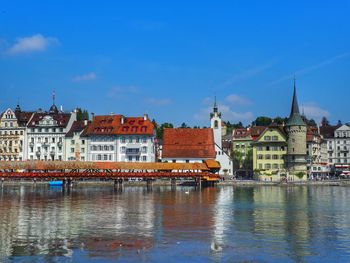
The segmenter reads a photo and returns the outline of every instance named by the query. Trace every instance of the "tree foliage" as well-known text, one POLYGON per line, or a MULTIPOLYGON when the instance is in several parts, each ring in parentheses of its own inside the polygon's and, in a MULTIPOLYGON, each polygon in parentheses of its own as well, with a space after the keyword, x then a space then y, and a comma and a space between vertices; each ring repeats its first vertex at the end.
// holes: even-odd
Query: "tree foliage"
POLYGON ((87 110, 82 110, 81 108, 77 108, 76 111, 77 122, 78 121, 89 120, 89 114, 87 110))

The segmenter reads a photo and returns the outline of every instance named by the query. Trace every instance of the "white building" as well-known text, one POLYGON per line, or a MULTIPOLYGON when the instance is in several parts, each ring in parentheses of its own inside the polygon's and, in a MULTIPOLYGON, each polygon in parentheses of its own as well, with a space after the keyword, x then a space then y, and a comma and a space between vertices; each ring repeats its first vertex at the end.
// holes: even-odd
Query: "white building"
POLYGON ((210 115, 211 128, 213 129, 215 146, 216 155, 216 159, 220 164, 221 165, 220 174, 221 175, 233 176, 233 164, 229 155, 223 150, 222 143, 222 123, 221 114, 218 110, 217 104, 215 99, 215 101, 213 109, 213 111, 210 115))
POLYGON ((75 121, 70 129, 65 136, 65 160, 70 161, 86 161, 88 160, 87 155, 88 150, 87 148, 88 146, 87 137, 82 135, 88 125, 88 120, 83 120, 85 121, 75 121))
POLYGON ((49 111, 45 112, 40 110, 34 113, 27 126, 27 160, 42 160, 46 161, 61 160, 65 160, 65 135, 70 130, 73 123, 76 119, 76 112, 66 113, 59 111, 54 102, 49 111))
POLYGON ((24 161, 26 158, 26 152, 27 148, 25 147, 27 142, 26 131, 26 127, 27 123, 32 116, 33 112, 22 112, 18 104, 14 112, 11 108, 6 109, 0 116, 0 161, 24 161))
MULTIPOLYGON (((346 125, 342 125, 341 127, 334 128, 334 132, 333 136, 328 136, 327 141, 328 154, 329 154, 328 158, 331 165, 333 165, 341 170, 341 168, 348 169, 349 169, 350 161, 350 156, 349 152, 350 146, 350 127, 346 125)), ((335 126, 331 126, 329 127, 333 127, 335 126)))
POLYGON ((155 162, 155 131, 153 123, 149 119, 147 115, 140 117, 125 117, 122 115, 107 115, 103 116, 95 116, 87 128, 80 136, 87 136, 87 160, 92 161, 129 162, 155 162))

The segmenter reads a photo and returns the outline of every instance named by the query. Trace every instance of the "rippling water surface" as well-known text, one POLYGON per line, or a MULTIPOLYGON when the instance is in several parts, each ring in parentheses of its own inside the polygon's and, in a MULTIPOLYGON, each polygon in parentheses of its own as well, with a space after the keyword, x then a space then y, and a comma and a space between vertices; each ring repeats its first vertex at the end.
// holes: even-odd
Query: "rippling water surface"
POLYGON ((88 260, 98 262, 104 261, 149 262, 200 262, 215 261, 219 262, 246 261, 262 262, 297 261, 319 262, 342 261, 350 261, 350 187, 315 186, 275 187, 277 186, 204 188, 198 191, 193 188, 182 188, 154 187, 150 189, 143 187, 126 187, 121 190, 110 186, 76 186, 70 189, 52 188, 42 185, 24 185, 18 186, 2 185, 0 189, 0 261, 45 262, 84 262, 88 260))

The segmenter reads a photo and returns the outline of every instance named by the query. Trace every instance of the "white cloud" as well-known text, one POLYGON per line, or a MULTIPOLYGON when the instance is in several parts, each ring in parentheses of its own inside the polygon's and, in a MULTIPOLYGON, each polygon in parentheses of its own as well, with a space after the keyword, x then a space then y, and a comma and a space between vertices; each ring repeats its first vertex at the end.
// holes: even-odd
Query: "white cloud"
POLYGON ((78 76, 73 77, 72 81, 75 82, 81 82, 95 80, 97 76, 96 75, 94 72, 91 72, 86 74, 80 75, 76 75, 78 76))
POLYGON ((26 54, 36 52, 42 52, 47 50, 49 46, 53 45, 58 43, 58 40, 56 38, 48 37, 44 37, 44 36, 40 34, 35 34, 37 35, 30 36, 28 37, 18 38, 14 44, 7 50, 7 54, 12 55, 26 54))
POLYGON ((150 98, 146 100, 146 103, 156 106, 165 106, 171 104, 171 100, 166 98, 158 99, 154 98, 150 98))
POLYGON ((306 103, 302 106, 302 110, 307 118, 312 119, 314 119, 319 124, 323 116, 329 118, 331 114, 330 113, 328 110, 322 108, 316 104, 314 103, 306 103))
MULTIPOLYGON (((238 112, 233 110, 228 106, 223 104, 219 104, 221 105, 218 105, 219 110, 222 114, 223 121, 238 122, 240 121, 245 123, 250 122, 253 120, 254 116, 252 112, 238 112)), ((195 119, 201 121, 209 121, 210 113, 211 111, 212 113, 212 107, 206 107, 208 108, 203 108, 197 113, 194 116, 195 119)))
POLYGON ((226 101, 233 104, 238 105, 250 105, 252 102, 248 99, 242 96, 235 94, 231 94, 226 97, 226 101))

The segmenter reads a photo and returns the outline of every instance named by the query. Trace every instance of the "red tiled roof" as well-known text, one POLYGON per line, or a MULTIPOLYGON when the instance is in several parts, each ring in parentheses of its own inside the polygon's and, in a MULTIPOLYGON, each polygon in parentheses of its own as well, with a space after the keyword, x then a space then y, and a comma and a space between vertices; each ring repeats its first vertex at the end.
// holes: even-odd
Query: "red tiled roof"
POLYGON ((92 122, 88 126, 84 134, 88 136, 91 135, 154 135, 154 126, 152 122, 147 118, 145 121, 144 117, 125 117, 121 115, 107 115, 103 116, 95 116, 92 122), (121 123, 123 119, 123 124, 121 123))
POLYGON ((208 158, 215 159, 216 156, 214 139, 213 132, 211 128, 200 129, 180 128, 165 128, 164 131, 163 143, 163 147, 162 158, 193 158, 206 159, 208 158))
POLYGON ((247 137, 251 137, 251 139, 255 141, 264 131, 266 128, 266 126, 252 126, 254 127, 245 128, 241 128, 235 129, 234 136, 235 139, 243 138, 247 137))
POLYGON ((15 111, 15 114, 19 125, 22 126, 26 126, 28 122, 34 113, 34 112, 15 111))

